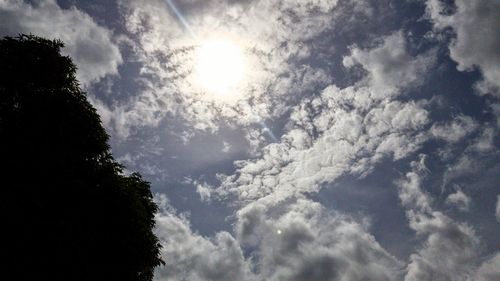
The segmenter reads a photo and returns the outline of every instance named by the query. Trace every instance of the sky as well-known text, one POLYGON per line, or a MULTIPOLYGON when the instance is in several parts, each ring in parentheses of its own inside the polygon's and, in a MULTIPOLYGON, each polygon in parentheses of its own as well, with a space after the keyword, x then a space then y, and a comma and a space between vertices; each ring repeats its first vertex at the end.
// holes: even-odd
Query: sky
POLYGON ((500 273, 500 1, 496 0, 180 0, 116 1, 36 0, 28 1, 0 0, 0 36, 28 33, 65 42, 64 54, 70 56, 78 68, 77 76, 109 134, 113 155, 129 172, 138 171, 149 182, 160 209, 155 230, 162 243, 162 255, 166 264, 155 271, 155 280, 197 281, 394 280, 452 280, 499 281, 500 273))

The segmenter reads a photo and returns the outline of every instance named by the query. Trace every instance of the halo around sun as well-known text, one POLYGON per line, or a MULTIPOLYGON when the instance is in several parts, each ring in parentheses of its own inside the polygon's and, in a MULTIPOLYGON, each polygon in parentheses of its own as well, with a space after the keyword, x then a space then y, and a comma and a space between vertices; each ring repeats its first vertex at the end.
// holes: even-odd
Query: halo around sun
POLYGON ((202 91, 218 99, 230 99, 235 96, 239 95, 238 91, 244 79, 246 68, 246 62, 244 53, 241 47, 235 42, 225 39, 213 39, 202 42, 196 51, 195 58, 195 71, 196 79, 202 91))

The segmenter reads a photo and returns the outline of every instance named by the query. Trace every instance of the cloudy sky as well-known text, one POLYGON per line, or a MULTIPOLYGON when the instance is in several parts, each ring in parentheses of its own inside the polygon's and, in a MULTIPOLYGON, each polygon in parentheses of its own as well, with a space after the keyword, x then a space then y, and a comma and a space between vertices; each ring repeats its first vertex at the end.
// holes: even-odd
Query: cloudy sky
POLYGON ((157 233, 162 242, 166 265, 156 271, 156 280, 200 281, 391 280, 459 280, 500 281, 500 1, 496 0, 196 0, 100 1, 52 0, 26 1, 0 0, 0 36, 27 33, 65 41, 64 53, 72 57, 78 68, 78 77, 111 136, 113 155, 131 171, 139 171, 151 184, 161 211, 157 218, 157 233))

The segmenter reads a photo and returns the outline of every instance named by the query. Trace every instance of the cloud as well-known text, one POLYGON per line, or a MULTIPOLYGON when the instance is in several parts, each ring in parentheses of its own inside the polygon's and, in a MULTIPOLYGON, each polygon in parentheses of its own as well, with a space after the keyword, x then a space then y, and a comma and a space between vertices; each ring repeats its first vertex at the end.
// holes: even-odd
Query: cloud
MULTIPOLYGON (((401 163, 420 150, 429 139, 440 139, 457 146, 465 140, 469 153, 482 153, 493 150, 493 133, 483 128, 474 118, 463 115, 445 122, 432 122, 429 101, 413 99, 406 95, 424 83, 435 62, 436 50, 415 54, 408 50, 406 34, 401 30, 381 38, 366 48, 352 45, 341 62, 345 68, 363 68, 366 75, 353 85, 342 87, 332 84, 329 71, 305 63, 314 55, 314 46, 308 40, 317 39, 336 26, 334 14, 339 7, 327 1, 236 1, 229 4, 218 1, 204 2, 194 1, 182 3, 181 7, 192 29, 202 37, 214 32, 248 34, 246 49, 257 70, 249 79, 248 99, 234 104, 217 104, 194 91, 190 70, 193 66, 192 55, 197 43, 171 14, 161 1, 125 4, 127 27, 138 42, 136 54, 141 64, 141 93, 120 109, 121 127, 157 124, 168 113, 182 119, 194 130, 216 131, 221 126, 245 127, 249 141, 256 147, 265 145, 264 129, 254 126, 264 119, 282 117, 283 111, 291 114, 279 141, 265 146, 260 151, 254 150, 251 159, 235 161, 235 173, 219 176, 222 185, 216 189, 198 184, 197 191, 204 199, 236 199, 232 206, 240 207, 233 218, 234 234, 222 232, 208 239, 192 231, 186 217, 166 212, 158 217, 159 232, 163 238, 166 258, 171 257, 171 263, 158 271, 158 278, 195 280, 223 278, 221 272, 226 272, 235 280, 402 280, 428 280, 435 278, 446 280, 466 280, 475 274, 480 243, 474 229, 466 223, 457 221, 436 208, 437 202, 422 188, 426 174, 425 157, 412 164, 413 168, 399 184, 398 193, 410 227, 422 243, 410 256, 407 264, 400 262, 384 249, 369 232, 371 226, 366 218, 356 219, 342 213, 328 210, 304 195, 318 192, 324 184, 333 182, 343 175, 367 176, 384 160, 401 163), (197 14, 195 6, 205 12, 197 14), (472 143, 467 138, 473 135, 472 143)), ((465 193, 458 191, 448 196, 448 203, 465 209, 469 202, 465 193)), ((471 163, 464 159, 463 168, 471 163)))
POLYGON ((474 264, 478 257, 479 241, 471 227, 465 224, 455 222, 440 212, 435 212, 429 215, 418 213, 409 215, 410 225, 419 235, 427 235, 426 244, 418 252, 411 255, 407 273, 405 277, 405 281, 429 280, 469 280, 474 268, 474 264))
POLYGON ((430 196, 426 193, 422 191, 420 187, 422 183, 421 173, 425 173, 429 170, 425 167, 425 162, 427 157, 421 154, 419 162, 412 162, 412 166, 413 170, 405 175, 405 179, 398 183, 399 189, 399 197, 402 203, 405 207, 420 211, 421 212, 431 212, 432 208, 431 207, 432 200, 430 196))
POLYGON ((250 203, 238 211, 235 229, 236 237, 224 231, 218 233, 211 238, 205 238, 193 232, 186 217, 182 214, 178 215, 163 195, 156 198, 163 210, 156 218, 157 223, 156 232, 162 242, 162 253, 167 265, 156 269, 155 280, 246 280, 273 280, 289 281, 306 279, 311 280, 353 281, 358 280, 398 280, 403 265, 383 249, 367 231, 368 225, 358 223, 352 219, 337 213, 328 211, 319 204, 303 198, 287 202, 283 204, 269 201, 250 203), (255 248, 246 259, 242 252, 249 247, 255 248))
POLYGON ((500 95, 500 82, 498 78, 500 75, 500 51, 498 47, 500 44, 500 29, 497 28, 500 24, 500 2, 495 0, 473 1, 461 0, 455 1, 456 11, 450 15, 443 13, 444 8, 444 4, 438 0, 427 0, 427 13, 429 17, 433 22, 436 30, 442 30, 448 27, 452 28, 456 34, 456 38, 449 44, 450 57, 458 63, 457 67, 459 71, 468 71, 478 68, 484 76, 484 80, 477 85, 477 89, 483 94, 488 93, 496 95, 500 95))
POLYGON ((495 215, 498 221, 500 222, 500 195, 497 196, 497 201, 496 206, 495 215))
POLYGON ((478 128, 479 124, 475 120, 468 116, 460 115, 451 121, 446 123, 441 123, 435 124, 431 127, 430 131, 432 135, 436 138, 444 140, 450 143, 455 143, 461 140, 478 128))
POLYGON ((256 247, 254 257, 258 266, 259 280, 374 280, 396 280, 402 265, 393 257, 384 250, 367 231, 366 226, 358 223, 342 215, 328 211, 318 203, 302 198, 280 203, 265 200, 248 204, 237 213, 238 222, 236 229, 237 237, 244 245, 256 247))
POLYGON ((239 170, 237 176, 223 177, 225 187, 232 191, 237 192, 242 199, 258 198, 273 193, 286 197, 297 192, 313 192, 318 190, 319 184, 332 181, 339 176, 346 173, 362 174, 370 170, 371 165, 386 157, 400 159, 416 150, 425 139, 425 135, 412 130, 423 127, 427 121, 427 114, 421 104, 409 103, 405 105, 398 102, 384 102, 368 111, 368 116, 360 109, 350 111, 339 106, 345 99, 349 99, 360 93, 349 89, 339 90, 333 87, 324 91, 325 101, 334 96, 331 102, 332 108, 327 108, 318 115, 314 123, 303 124, 322 134, 315 140, 308 131, 300 128, 301 124, 297 124, 297 128, 286 133, 282 138, 282 143, 269 145, 263 149, 263 159, 238 161, 239 170), (327 127, 322 127, 324 121, 327 127), (393 114, 397 117, 392 119, 393 114))
POLYGON ((0 35, 15 36, 20 33, 29 33, 47 38, 61 39, 65 44, 63 53, 69 55, 77 66, 77 78, 84 86, 99 80, 107 75, 118 75, 118 67, 122 62, 122 57, 119 48, 114 42, 112 32, 104 27, 98 25, 90 16, 74 7, 70 9, 63 9, 53 0, 36 1, 36 4, 29 4, 23 1, 11 1, 1 0, 0 5, 0 35))
POLYGON ((210 190, 212 187, 209 185, 205 183, 200 183, 195 181, 194 183, 196 186, 196 191, 199 195, 201 200, 206 202, 210 202, 211 193, 210 190))
POLYGON ((250 1, 204 1, 176 2, 183 15, 182 22, 163 0, 151 1, 125 1, 120 4, 126 28, 136 43, 134 49, 134 57, 141 65, 138 94, 127 101, 114 102, 110 107, 96 101, 103 114, 110 117, 108 123, 120 139, 124 139, 140 127, 156 127, 167 114, 184 121, 189 135, 197 131, 215 132, 222 126, 237 126, 256 127, 261 121, 271 118, 277 118, 287 112, 292 101, 316 88, 330 83, 331 78, 324 69, 309 66, 304 60, 313 55, 305 42, 317 36, 334 25, 335 19, 331 14, 335 9, 337 1, 250 1), (238 91, 241 98, 222 102, 216 101, 200 89, 193 72, 196 47, 205 39, 215 37, 229 38, 236 41, 245 51, 249 70, 238 91))
POLYGON ((473 140, 471 144, 467 149, 469 152, 484 153, 490 152, 495 149, 494 141, 495 133, 495 129, 494 127, 484 126, 482 131, 480 135, 474 139, 473 140))
MULTIPOLYGON (((238 169, 236 175, 222 176, 223 186, 218 192, 236 194, 242 200, 256 199, 270 195, 282 198, 304 192, 318 192, 321 183, 331 182, 340 176, 347 173, 362 175, 369 173, 375 164, 385 158, 402 159, 417 150, 429 138, 423 129, 429 121, 425 101, 416 102, 412 101, 402 102, 394 99, 401 92, 388 89, 384 97, 376 82, 372 85, 372 80, 367 84, 363 80, 359 84, 341 89, 333 85, 324 89, 318 97, 303 100, 292 110, 287 132, 281 137, 281 142, 269 145, 263 149, 262 158, 255 160, 245 160, 236 162, 238 169)), ((371 57, 367 54, 378 54, 377 50, 382 49, 386 52, 404 53, 405 45, 394 39, 401 36, 399 32, 387 37, 388 41, 372 50, 352 50, 360 57, 371 57)), ((388 81, 395 71, 389 67, 379 71, 378 75, 388 81)), ((432 60, 416 56, 406 62, 410 66, 417 62, 425 61, 431 64, 432 60)), ((396 86, 409 85, 417 76, 408 74, 407 79, 396 86)), ((372 60, 367 60, 367 69, 371 71, 372 60)), ((428 68, 429 64, 412 69, 418 72, 420 68, 428 68)))
POLYGON ((368 50, 363 50, 356 47, 351 47, 351 54, 343 59, 344 66, 348 67, 352 67, 356 64, 361 64, 368 73, 366 81, 371 87, 374 92, 384 96, 391 92, 403 87, 407 87, 410 83, 423 83, 424 79, 417 78, 425 78, 424 74, 434 62, 434 55, 431 53, 414 57, 407 53, 406 48, 406 39, 401 31, 384 38, 381 45, 375 48, 368 50))
POLYGON ((430 196, 420 188, 428 170, 425 165, 426 156, 421 154, 419 162, 411 162, 412 170, 406 174, 404 178, 398 182, 400 196, 403 205, 406 209, 410 227, 416 232, 418 236, 425 237, 425 243, 417 252, 410 255, 405 281, 432 280, 470 280, 475 269, 474 265, 479 255, 480 241, 472 227, 464 223, 457 222, 439 211, 435 211, 430 196))
MULTIPOLYGON (((427 175, 432 172, 426 167, 427 157, 422 155, 397 184, 397 191, 411 230, 415 232, 418 245, 404 263, 383 248, 370 232, 374 227, 364 215, 353 216, 332 210, 311 199, 326 184, 334 182, 344 175, 367 176, 386 160, 397 170, 419 152, 429 140, 442 140, 433 143, 450 147, 443 159, 447 166, 443 176, 444 185, 481 169, 481 158, 495 150, 496 128, 475 117, 459 114, 452 120, 433 122, 432 102, 408 95, 425 82, 435 63, 437 51, 432 49, 418 55, 409 50, 406 33, 400 30, 366 43, 343 48, 345 38, 337 38, 337 28, 354 34, 363 33, 355 28, 358 18, 379 17, 384 12, 365 1, 292 0, 214 1, 190 0, 177 2, 190 28, 185 28, 162 0, 150 1, 121 1, 119 5, 126 29, 133 43, 130 60, 139 65, 140 75, 133 81, 138 89, 129 97, 112 97, 105 102, 95 95, 91 99, 115 137, 125 139, 144 128, 160 126, 167 117, 181 124, 177 135, 187 141, 199 131, 214 133, 222 127, 242 128, 249 145, 251 158, 234 162, 235 172, 218 176, 222 184, 218 187, 195 181, 190 181, 205 204, 217 199, 237 199, 229 204, 240 209, 229 219, 234 228, 232 233, 221 231, 209 237, 197 233, 190 224, 188 214, 179 214, 163 196, 157 198, 162 210, 158 215, 156 232, 161 240, 166 265, 156 271, 156 280, 258 280, 283 281, 308 280, 473 280, 496 280, 498 255, 480 265, 478 261, 481 243, 474 229, 438 209, 440 202, 425 188, 427 175), (193 54, 201 39, 213 36, 230 36, 245 35, 236 39, 242 45, 254 70, 242 87, 244 99, 233 102, 216 102, 197 90, 192 71, 194 65, 193 54), (332 85, 334 68, 339 72, 363 70, 360 80, 348 86, 332 85), (271 119, 277 123, 288 121, 278 139, 269 144, 264 123, 271 119)), ((109 74, 115 74, 122 59, 112 33, 75 8, 63 10, 52 0, 35 5, 18 2, 0 2, 0 13, 7 22, 0 30, 36 30, 41 34, 68 36, 64 40, 75 43, 66 48, 80 67, 79 76, 86 83, 92 83, 109 74)), ((439 13, 441 2, 428 0, 427 11, 437 32, 450 26, 458 35, 449 46, 451 55, 461 71, 479 68, 485 80, 477 85, 478 90, 498 89, 498 64, 496 30, 492 29, 498 21, 489 9, 481 16, 482 7, 496 6, 491 2, 471 3, 458 0, 456 13, 449 15, 439 13), (472 32, 477 27, 486 32, 472 32)), ((157 138, 149 146, 140 138, 142 152, 125 154, 121 160, 138 167, 146 173, 170 176, 157 165, 164 139, 157 138)), ((444 203, 467 211, 472 199, 459 189, 447 196, 444 203)), ((232 151, 232 144, 224 143, 223 152, 232 151)), ((500 222, 500 195, 495 214, 500 222)))
POLYGON ((469 209, 471 199, 464 193, 460 190, 455 191, 457 192, 451 194, 447 197, 445 202, 450 205, 456 206, 459 210, 464 211, 468 211, 469 209))
POLYGON ((475 280, 478 281, 491 281, 500 280, 500 254, 496 253, 493 257, 488 260, 485 261, 478 270, 475 276, 475 280))
MULTIPOLYGON (((465 145, 458 146, 458 151, 445 151, 442 155, 446 162, 446 169, 443 175, 442 189, 444 190, 449 183, 462 179, 466 176, 470 177, 479 174, 479 172, 487 168, 487 159, 495 159, 496 155, 493 151, 495 151, 494 139, 495 135, 495 129, 487 124, 481 126, 478 135, 473 138, 469 138, 465 145)), ((458 134, 450 132, 448 139, 452 144, 456 139, 458 134)), ((476 126, 474 124, 469 131, 474 130, 476 126)), ((448 146, 445 150, 450 148, 448 146)))
POLYGON ((203 237, 199 234, 193 233, 186 217, 176 215, 176 211, 172 208, 166 205, 165 197, 159 199, 163 211, 157 216, 156 221, 157 226, 155 232, 161 241, 162 245, 162 252, 166 265, 158 268, 155 273, 155 280, 165 280, 222 281, 240 281, 247 280, 248 272, 247 263, 244 259, 242 251, 237 242, 228 232, 220 232, 211 239, 203 237))

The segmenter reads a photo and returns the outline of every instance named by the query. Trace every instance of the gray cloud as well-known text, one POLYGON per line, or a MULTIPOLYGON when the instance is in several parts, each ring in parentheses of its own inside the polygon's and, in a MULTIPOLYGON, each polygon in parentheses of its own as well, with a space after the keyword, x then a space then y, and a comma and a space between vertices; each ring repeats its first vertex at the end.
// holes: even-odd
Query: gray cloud
MULTIPOLYGON (((491 157, 495 158, 495 153, 491 153, 495 150, 494 139, 496 134, 495 129, 487 125, 483 125, 479 134, 474 138, 468 140, 468 143, 460 148, 461 153, 453 153, 445 150, 442 156, 446 161, 447 159, 446 169, 443 175, 442 189, 444 190, 449 184, 466 176, 473 176, 478 174, 482 169, 486 168, 486 164, 485 160, 491 157)), ((464 132, 450 132, 448 138, 452 143, 455 138, 464 132)), ((474 129, 475 125, 469 128, 474 129)))
POLYGON ((471 200, 469 196, 468 196, 460 190, 457 190, 456 192, 449 195, 448 196, 445 201, 447 204, 456 206, 459 210, 464 211, 468 211, 469 209, 471 200))
POLYGON ((90 16, 75 8, 65 10, 59 7, 55 0, 36 1, 36 4, 28 4, 22 1, 0 1, 0 35, 7 35, 14 36, 20 33, 29 33, 44 37, 61 39, 65 44, 64 53, 71 56, 78 68, 77 77, 84 86, 97 81, 107 75, 115 75, 119 73, 117 68, 122 62, 122 57, 119 48, 114 42, 112 32, 104 27, 98 25, 90 16))
POLYGON ((426 156, 422 155, 419 162, 412 162, 412 171, 408 172, 402 180, 398 183, 400 195, 403 205, 406 209, 410 227, 420 236, 425 237, 425 244, 415 253, 410 255, 410 261, 407 267, 405 281, 429 280, 470 280, 475 270, 475 263, 479 255, 480 241, 472 227, 464 223, 457 222, 440 212, 434 210, 430 196, 422 190, 421 186, 427 170, 425 164, 426 156))
POLYGON ((198 234, 192 232, 188 221, 186 217, 182 215, 177 215, 175 210, 166 205, 165 197, 159 199, 163 211, 156 217, 156 233, 163 243, 162 255, 165 259, 166 265, 157 269, 155 276, 155 280, 199 280, 228 281, 249 280, 248 265, 244 258, 238 243, 228 232, 220 232, 213 238, 205 238, 198 234))
POLYGON ((474 268, 474 264, 478 257, 479 241, 471 227, 465 224, 455 222, 448 217, 439 212, 435 212, 429 215, 426 215, 418 213, 409 215, 410 225, 420 235, 426 235, 427 237, 425 246, 416 253, 411 255, 407 274, 405 278, 406 281, 428 280, 469 280, 472 274, 474 268))
POLYGON ((402 264, 383 249, 367 231, 368 225, 358 223, 348 217, 328 211, 318 204, 306 199, 299 199, 283 204, 264 203, 254 202, 241 209, 237 214, 236 239, 227 232, 219 232, 212 238, 206 238, 192 232, 185 216, 175 214, 175 210, 169 207, 163 196, 159 200, 164 209, 157 219, 157 233, 161 239, 163 247, 162 254, 166 260, 166 266, 159 268, 155 276, 156 280, 270 280, 291 281, 307 277, 308 280, 341 280, 345 281, 366 280, 396 280, 401 274, 402 264), (258 247, 250 258, 244 259, 242 249, 249 246, 258 247))
POLYGON ((278 203, 266 200, 249 204, 238 212, 238 220, 237 231, 239 239, 258 246, 255 256, 259 272, 259 280, 362 280, 396 280, 402 266, 398 261, 384 250, 367 231, 367 225, 360 224, 349 218, 337 213, 327 211, 319 204, 306 199, 294 199, 283 203, 278 203))
POLYGON ((478 270, 475 276, 475 280, 478 281, 491 281, 500 280, 500 254, 496 253, 493 257, 488 260, 485 261, 478 270))

